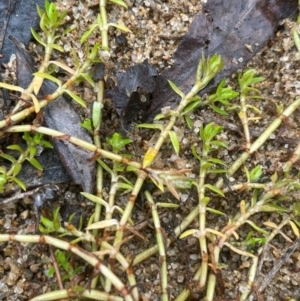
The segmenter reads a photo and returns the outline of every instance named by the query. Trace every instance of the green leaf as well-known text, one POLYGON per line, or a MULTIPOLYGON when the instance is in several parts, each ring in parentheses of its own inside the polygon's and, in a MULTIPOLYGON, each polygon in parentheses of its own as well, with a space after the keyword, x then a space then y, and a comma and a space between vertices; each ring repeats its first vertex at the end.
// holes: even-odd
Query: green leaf
POLYGON ((103 62, 102 61, 99 57, 98 53, 101 47, 100 43, 97 42, 92 48, 89 53, 88 57, 91 61, 95 63, 99 62, 103 62))
POLYGON ((42 166, 37 159, 33 158, 29 159, 27 159, 29 163, 37 169, 41 171, 43 170, 43 167, 42 166))
POLYGON ((31 32, 36 41, 45 47, 48 45, 42 40, 42 39, 39 34, 35 31, 35 29, 31 27, 31 32))
POLYGON ((168 82, 175 93, 179 95, 182 99, 185 97, 185 94, 179 89, 175 83, 170 80, 168 80, 168 82))
POLYGON ((5 166, 0 166, 0 174, 6 174, 7 172, 7 170, 5 166))
POLYGON ((144 124, 138 124, 137 127, 140 128, 156 129, 161 130, 162 132, 163 128, 163 125, 161 124, 146 124, 142 123, 144 124))
POLYGON ((59 87, 60 89, 62 84, 60 80, 53 76, 49 74, 40 72, 36 72, 32 74, 35 76, 38 76, 49 80, 56 83, 59 87))
POLYGON ((71 214, 68 218, 68 224, 72 224, 72 222, 76 214, 75 212, 71 214))
POLYGON ((251 170, 249 174, 249 178, 250 182, 257 182, 261 176, 262 174, 262 167, 259 165, 256 166, 256 167, 251 170))
POLYGON ((61 226, 59 213, 60 207, 58 207, 54 209, 53 212, 53 226, 55 231, 58 231, 59 230, 61 226))
POLYGON ((93 88, 95 87, 95 83, 90 75, 86 73, 81 73, 81 75, 93 88))
POLYGON ((64 51, 63 47, 57 44, 51 43, 49 43, 48 46, 50 46, 50 47, 59 51, 63 53, 64 51))
POLYGON ((45 140, 43 135, 39 133, 36 133, 33 138, 35 144, 43 146, 45 148, 53 148, 53 147, 50 141, 45 140))
POLYGON ((226 216, 226 214, 218 210, 208 207, 206 207, 206 211, 210 212, 214 214, 225 216, 226 216))
POLYGON ((30 145, 29 148, 29 159, 33 158, 36 154, 37 152, 37 147, 34 145, 30 145))
POLYGON ((8 84, 1 82, 0 83, 0 87, 5 88, 5 89, 19 92, 23 93, 24 91, 25 90, 21 87, 13 85, 8 84))
POLYGON ((241 93, 246 94, 250 92, 250 90, 248 90, 248 87, 256 83, 263 81, 265 79, 262 77, 255 77, 256 70, 254 69, 249 69, 243 74, 239 74, 238 77, 238 81, 241 91, 241 93))
POLYGON ((201 169, 204 170, 208 170, 211 166, 212 168, 213 164, 206 161, 207 160, 202 160, 201 158, 201 169))
POLYGON ((129 28, 124 25, 119 24, 115 23, 109 23, 108 26, 111 26, 116 28, 126 33, 130 33, 131 31, 129 28))
POLYGON ((225 173, 229 170, 223 169, 210 169, 206 172, 210 174, 212 174, 225 173))
POLYGON ((272 203, 264 205, 263 205, 259 207, 259 211, 262 212, 288 212, 289 210, 285 208, 272 203))
POLYGON ((86 40, 98 26, 98 24, 92 24, 86 32, 85 31, 81 37, 80 42, 81 44, 85 42, 86 40))
POLYGON ((102 116, 102 109, 103 105, 102 104, 98 102, 95 102, 93 103, 92 118, 94 128, 96 128, 98 126, 102 116))
POLYGON ((159 120, 167 117, 167 115, 160 113, 161 114, 157 114, 154 119, 155 120, 159 120))
POLYGON ((109 206, 107 202, 106 202, 102 199, 101 198, 88 193, 82 192, 81 193, 82 195, 91 201, 102 205, 107 209, 105 210, 109 210, 109 206))
POLYGON ((200 201, 200 203, 206 206, 210 201, 210 198, 208 197, 203 197, 200 201))
POLYGON ((222 191, 218 188, 210 184, 205 184, 204 186, 209 189, 216 193, 217 194, 223 197, 225 197, 225 196, 222 191))
POLYGON ((49 219, 43 216, 42 216, 40 220, 41 224, 46 227, 47 231, 52 231, 54 230, 53 226, 53 222, 49 219))
POLYGON ((184 115, 185 120, 189 129, 192 130, 193 128, 193 123, 191 117, 190 119, 190 115, 184 115))
POLYGON ((201 161, 201 159, 196 150, 196 146, 195 148, 194 144, 191 148, 192 153, 196 159, 199 159, 197 160, 201 161))
POLYGON ((132 143, 132 140, 127 138, 123 138, 120 134, 116 133, 115 132, 112 138, 106 138, 107 143, 109 143, 112 147, 115 152, 119 152, 125 145, 132 143))
POLYGON ((54 3, 51 2, 49 6, 45 7, 46 9, 46 13, 48 17, 52 23, 53 24, 55 24, 57 21, 58 16, 58 12, 54 3))
POLYGON ((15 177, 12 177, 12 180, 18 185, 25 191, 26 191, 26 185, 19 179, 15 177))
POLYGON ((92 133, 93 130, 92 129, 91 120, 88 118, 86 118, 83 123, 82 121, 80 124, 80 126, 86 129, 86 131, 87 129, 89 133, 92 133))
POLYGON ((185 115, 190 112, 197 108, 202 104, 202 100, 200 99, 196 101, 194 101, 186 106, 183 111, 182 110, 181 116, 185 115))
POLYGON ((53 277, 53 276, 55 272, 55 271, 54 267, 53 267, 49 268, 49 269, 47 273, 48 278, 49 277, 53 277))
POLYGON ((221 141, 217 140, 212 140, 214 141, 210 141, 210 143, 211 145, 216 147, 219 148, 226 148, 227 146, 226 142, 221 141))
POLYGON ((48 230, 40 224, 39 223, 39 227, 37 228, 39 228, 39 232, 47 234, 52 232, 48 230))
POLYGON ((14 164, 12 171, 13 169, 13 177, 16 177, 19 173, 21 171, 22 165, 21 163, 17 162, 14 164))
POLYGON ((223 165, 227 165, 224 163, 225 162, 221 160, 216 158, 211 158, 207 159, 208 162, 212 162, 213 163, 223 165))
POLYGON ((24 153, 24 151, 19 145, 15 144, 13 145, 7 146, 7 149, 15 150, 21 152, 19 153, 24 153))
POLYGON ((245 220, 245 222, 252 226, 255 230, 266 235, 268 235, 269 232, 259 227, 253 222, 249 220, 245 220))
POLYGON ((45 11, 37 5, 36 4, 38 14, 41 19, 43 15, 44 13, 45 15, 45 11))
POLYGON ((196 236, 196 237, 200 236, 200 231, 196 229, 190 229, 182 233, 179 237, 181 239, 191 235, 196 236))
POLYGON ((85 108, 86 108, 86 104, 84 100, 80 97, 71 91, 67 89, 68 90, 65 90, 66 93, 74 99, 77 103, 81 105, 85 108))
POLYGON ((0 157, 1 157, 9 161, 14 164, 17 160, 13 157, 10 155, 4 153, 0 153, 0 157))
POLYGON ((128 8, 127 4, 123 1, 121 0, 109 0, 109 1, 121 6, 125 8, 128 8))
POLYGON ((217 113, 223 115, 228 115, 228 114, 225 110, 221 109, 214 105, 209 105, 212 110, 217 113))
POLYGON ((178 155, 180 150, 180 145, 178 137, 175 131, 168 131, 169 136, 171 141, 176 154, 178 155))
POLYGON ((40 21, 40 27, 43 32, 47 35, 49 35, 50 34, 47 29, 47 23, 48 23, 46 14, 44 10, 40 9, 38 9, 39 15, 41 12, 40 21))

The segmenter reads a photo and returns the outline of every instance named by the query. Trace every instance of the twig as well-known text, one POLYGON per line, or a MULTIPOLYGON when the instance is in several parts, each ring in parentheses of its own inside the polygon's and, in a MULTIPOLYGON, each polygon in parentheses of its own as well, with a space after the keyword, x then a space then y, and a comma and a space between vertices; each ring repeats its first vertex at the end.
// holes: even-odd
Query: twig
POLYGON ((275 264, 270 272, 264 278, 264 279, 257 292, 260 293, 262 293, 268 285, 269 285, 276 274, 282 266, 284 264, 285 264, 290 257, 294 252, 296 249, 300 244, 300 237, 298 237, 290 247, 286 249, 285 253, 275 264))
POLYGON ((0 202, 0 206, 7 204, 11 202, 15 202, 20 199, 22 199, 28 196, 30 196, 37 192, 40 188, 41 187, 34 189, 33 190, 21 193, 20 191, 18 192, 14 195, 10 197, 5 199, 1 199, 0 202))
POLYGON ((55 271, 58 285, 61 290, 65 289, 64 288, 61 277, 61 275, 57 261, 53 251, 53 247, 51 246, 49 246, 51 257, 51 258, 55 271))

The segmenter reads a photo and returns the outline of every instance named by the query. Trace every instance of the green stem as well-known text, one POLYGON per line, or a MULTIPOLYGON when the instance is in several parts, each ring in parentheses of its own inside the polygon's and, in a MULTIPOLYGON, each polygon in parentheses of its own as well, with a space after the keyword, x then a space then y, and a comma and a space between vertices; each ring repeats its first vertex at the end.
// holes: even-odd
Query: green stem
POLYGON ((169 301, 167 287, 168 286, 167 271, 167 265, 166 252, 164 244, 164 239, 161 231, 161 227, 159 215, 157 209, 157 207, 149 191, 145 191, 145 196, 147 200, 150 204, 152 211, 153 222, 154 224, 156 235, 156 239, 158 247, 160 258, 159 263, 160 261, 161 275, 161 300, 164 301, 169 301))
MULTIPOLYGON (((205 186, 206 169, 201 168, 203 165, 201 161, 199 175, 198 191, 199 213, 199 227, 200 235, 199 239, 201 255, 202 260, 201 265, 201 273, 199 285, 200 288, 204 288, 206 284, 207 275, 208 271, 208 253, 206 239, 205 235, 206 223, 206 207, 207 203, 204 199, 205 195, 205 186)), ((203 157, 205 158, 207 154, 203 152, 203 157)))
POLYGON ((108 41, 108 34, 107 21, 106 4, 106 0, 100 0, 100 12, 102 24, 101 35, 101 48, 104 50, 109 50, 108 41))
MULTIPOLYGON (((96 170, 96 196, 102 198, 103 184, 103 169, 101 165, 97 163, 96 170)), ((100 132, 102 121, 102 112, 100 112, 99 117, 99 121, 96 127, 95 126, 93 137, 95 146, 101 149, 100 132)), ((102 80, 97 83, 98 87, 97 102, 101 104, 101 108, 103 107, 104 93, 104 84, 103 80, 102 80)), ((95 205, 94 218, 94 222, 96 222, 100 221, 102 208, 101 204, 97 203, 95 205)), ((92 281, 91 286, 91 288, 95 288, 97 286, 98 278, 99 277, 95 277, 92 281)), ((92 245, 92 249, 93 251, 97 251, 99 247, 98 244, 94 243, 92 245)), ((93 232, 94 237, 97 237, 99 234, 99 229, 94 229, 93 232)))
POLYGON ((141 169, 141 164, 137 162, 129 160, 121 156, 111 152, 98 148, 93 144, 82 140, 75 137, 69 136, 68 134, 51 129, 44 127, 39 126, 38 128, 33 125, 21 125, 19 126, 12 126, 5 130, 5 132, 36 132, 40 133, 59 139, 68 141, 73 144, 79 146, 92 152, 94 152, 102 156, 115 161, 123 163, 127 165, 132 166, 138 169, 141 169))
POLYGON ((239 115, 244 131, 245 138, 246 142, 246 146, 245 147, 247 152, 250 149, 251 143, 250 133, 249 128, 247 112, 246 99, 247 99, 246 96, 242 92, 240 96, 241 110, 238 115, 239 115))

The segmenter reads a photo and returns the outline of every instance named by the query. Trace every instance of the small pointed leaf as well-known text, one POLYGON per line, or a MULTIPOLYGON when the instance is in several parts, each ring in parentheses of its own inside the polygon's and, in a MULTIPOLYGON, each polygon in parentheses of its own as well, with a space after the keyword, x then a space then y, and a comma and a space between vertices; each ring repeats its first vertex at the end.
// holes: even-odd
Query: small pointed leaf
POLYGON ((109 23, 108 26, 111 26, 116 28, 126 33, 131 33, 131 30, 127 27, 124 25, 113 23, 109 23))
POLYGON ((81 105, 85 108, 86 108, 86 104, 84 100, 76 94, 73 92, 69 90, 65 90, 66 93, 74 99, 77 103, 81 105))
POLYGON ((178 155, 180 150, 180 145, 178 137, 175 131, 169 131, 168 133, 174 149, 176 154, 178 155))
POLYGON ((19 179, 15 177, 13 177, 12 180, 18 185, 25 191, 26 191, 26 185, 23 183, 24 182, 19 179))
POLYGON ((109 0, 109 1, 121 6, 125 7, 123 8, 128 8, 127 4, 123 1, 121 0, 109 0))
POLYGON ((175 83, 170 80, 168 80, 168 82, 175 93, 177 94, 182 98, 186 97, 185 96, 185 94, 179 89, 175 83))
POLYGON ((223 197, 225 196, 222 191, 218 188, 210 184, 205 184, 204 186, 207 188, 211 190, 217 194, 223 197))

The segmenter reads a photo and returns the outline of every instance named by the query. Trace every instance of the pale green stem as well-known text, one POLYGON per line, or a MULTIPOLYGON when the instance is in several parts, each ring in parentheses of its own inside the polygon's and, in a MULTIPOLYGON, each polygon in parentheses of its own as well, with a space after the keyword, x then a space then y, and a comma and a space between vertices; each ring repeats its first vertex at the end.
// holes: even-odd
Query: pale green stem
POLYGON ((102 24, 101 35, 101 48, 104 50, 109 50, 108 41, 108 34, 107 21, 106 4, 106 0, 100 0, 100 12, 102 24))
POLYGON ((115 248, 122 241, 126 224, 130 216, 134 206, 136 198, 142 187, 144 182, 147 177, 147 175, 143 170, 139 170, 139 174, 132 191, 129 197, 127 204, 123 213, 119 224, 119 228, 116 233, 114 244, 115 248))
MULTIPOLYGON (((101 165, 97 163, 96 170, 96 195, 101 198, 102 198, 103 183, 103 169, 101 165)), ((94 130, 93 137, 94 143, 96 147, 101 148, 100 133, 102 122, 102 112, 101 110, 99 117, 99 121, 95 129, 94 130)), ((97 83, 96 83, 98 87, 97 102, 101 104, 101 108, 103 107, 104 93, 104 81, 102 80, 97 83)), ((102 208, 101 204, 97 203, 95 204, 94 217, 94 221, 95 223, 99 221, 100 221, 101 214, 102 208)), ((91 288, 95 288, 97 286, 98 278, 99 277, 95 277, 92 281, 91 286, 91 288)), ((96 237, 100 234, 98 229, 94 229, 92 234, 96 237)), ((99 248, 98 244, 94 243, 92 245, 92 250, 95 251, 99 248)))
MULTIPOLYGON (((208 279, 207 285, 206 296, 204 300, 207 301, 213 301, 214 299, 216 283, 216 276, 214 272, 210 272, 208 279)), ((214 253, 215 261, 217 264, 219 257, 219 256, 221 249, 216 247, 214 249, 214 253)))
POLYGON ((229 192, 236 191, 243 191, 249 189, 265 189, 272 183, 251 183, 245 182, 247 183, 244 183, 233 185, 229 187, 224 187, 222 190, 222 191, 224 194, 229 192))
POLYGON ((167 288, 168 284, 167 273, 167 265, 166 254, 163 236, 161 232, 161 226, 158 212, 157 211, 157 207, 149 191, 145 191, 145 196, 147 200, 150 204, 152 209, 152 213, 153 221, 156 233, 156 237, 160 258, 159 263, 160 261, 161 275, 161 300, 164 301, 168 301, 168 295, 167 288))
POLYGON ((241 110, 238 115, 239 115, 241 121, 243 126, 246 143, 245 148, 246 146, 246 151, 248 151, 250 149, 251 143, 250 133, 249 128, 247 112, 246 99, 246 94, 245 96, 242 92, 240 96, 241 110))
MULTIPOLYGON (((113 212, 112 212, 115 200, 115 196, 118 188, 117 178, 115 175, 114 170, 112 173, 112 177, 110 187, 109 197, 108 204, 109 210, 106 211, 105 218, 107 220, 111 219, 112 217, 113 212)), ((107 293, 108 292, 111 290, 111 283, 109 279, 105 279, 104 289, 107 293)), ((104 239, 109 236, 110 232, 107 228, 103 230, 105 231, 104 232, 103 237, 104 239)), ((115 165, 115 160, 114 162, 114 167, 115 165)))
MULTIPOLYGON (((199 285, 200 288, 204 288, 206 284, 208 269, 208 253, 206 239, 205 235, 206 223, 206 208, 207 202, 203 201, 203 200, 205 196, 205 186, 206 169, 202 168, 203 164, 201 162, 200 166, 199 177, 198 189, 199 215, 199 228, 200 234, 199 239, 201 255, 201 273, 199 285)), ((203 158, 205 158, 207 154, 208 153, 203 151, 203 158)))
POLYGON ((116 296, 114 296, 105 292, 98 291, 93 289, 90 289, 84 290, 80 292, 72 291, 72 289, 65 289, 63 290, 55 291, 46 293, 30 299, 30 301, 43 301, 60 300, 64 298, 68 298, 68 300, 76 300, 80 297, 81 298, 83 297, 96 300, 103 301, 122 301, 125 299, 124 298, 116 296))
POLYGON ((67 141, 73 144, 81 147, 85 149, 98 154, 109 159, 129 165, 139 169, 141 168, 141 164, 137 162, 129 160, 121 156, 111 152, 98 148, 93 144, 82 140, 75 137, 69 136, 68 134, 51 129, 44 127, 36 127, 33 125, 21 125, 17 126, 11 126, 3 132, 25 132, 29 131, 41 133, 52 137, 67 141))

